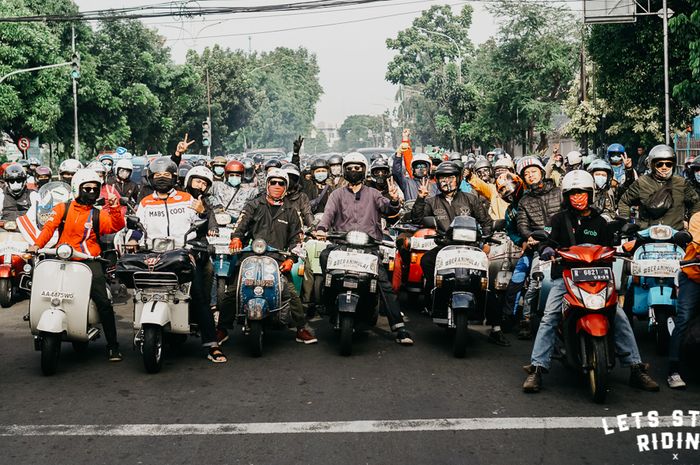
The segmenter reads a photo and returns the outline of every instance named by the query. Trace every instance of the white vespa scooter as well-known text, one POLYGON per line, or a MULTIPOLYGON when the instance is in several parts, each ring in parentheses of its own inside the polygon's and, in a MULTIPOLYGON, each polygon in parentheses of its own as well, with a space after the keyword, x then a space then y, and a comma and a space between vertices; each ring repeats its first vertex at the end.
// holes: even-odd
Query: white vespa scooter
POLYGON ((90 298, 92 272, 86 264, 70 259, 98 259, 73 249, 69 244, 61 244, 54 248, 45 248, 38 251, 39 255, 56 257, 39 260, 35 267, 32 280, 29 313, 29 320, 31 332, 34 337, 35 349, 41 351, 41 370, 44 375, 53 375, 57 369, 62 341, 71 342, 75 351, 81 353, 87 350, 88 343, 98 338, 101 330, 96 326, 100 321, 95 304, 90 298))

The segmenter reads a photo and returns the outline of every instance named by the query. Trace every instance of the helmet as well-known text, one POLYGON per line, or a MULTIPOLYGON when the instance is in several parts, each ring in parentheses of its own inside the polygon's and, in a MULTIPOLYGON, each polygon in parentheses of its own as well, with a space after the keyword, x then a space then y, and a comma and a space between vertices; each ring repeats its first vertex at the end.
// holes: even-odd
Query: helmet
POLYGON ((613 154, 620 154, 625 153, 625 147, 622 145, 618 143, 614 143, 610 145, 609 145, 607 149, 607 153, 608 157, 613 156, 613 154))
POLYGON ((458 152, 451 152, 449 156, 449 161, 462 161, 462 157, 460 153, 458 152))
POLYGON ((119 160, 118 160, 115 166, 115 171, 117 171, 120 169, 124 169, 133 171, 133 164, 131 160, 124 158, 119 160))
POLYGON ((676 158, 675 154, 673 150, 670 146, 664 144, 660 144, 653 147, 650 151, 647 158, 647 164, 648 168, 652 168, 655 162, 661 160, 670 160, 676 163, 676 158))
POLYGON ((460 170, 463 170, 464 168, 464 164, 461 159, 457 160, 451 160, 451 163, 455 164, 460 170))
POLYGON ((103 163, 106 161, 114 162, 113 161, 113 157, 109 154, 103 154, 98 157, 98 160, 103 163))
POLYGON ((283 169, 279 168, 273 168, 267 173, 266 178, 266 183, 270 181, 268 180, 275 179, 280 179, 284 180, 285 183, 288 188, 289 183, 289 179, 287 174, 283 169))
POLYGON ((189 162, 185 161, 181 162, 178 168, 178 178, 181 178, 183 181, 183 185, 187 174, 193 167, 189 162))
POLYGON ((339 165, 343 164, 343 158, 341 155, 337 154, 332 154, 328 159, 328 165, 339 165))
POLYGON ((327 160, 321 158, 317 158, 312 161, 312 162, 310 166, 310 170, 313 172, 314 170, 323 168, 328 169, 329 169, 329 164, 327 160))
POLYGON ((596 171, 606 171, 610 177, 614 174, 612 168, 608 162, 602 159, 594 159, 588 166, 587 171, 592 174, 596 171))
POLYGON ((41 165, 43 166, 38 166, 35 170, 35 176, 47 176, 51 177, 52 175, 52 171, 49 167, 45 166, 41 165))
POLYGON ((584 191, 592 194, 594 190, 594 180, 591 174, 583 170, 575 170, 566 174, 563 179, 561 185, 561 190, 563 195, 567 195, 572 191, 577 190, 584 191))
POLYGON ((68 173, 75 174, 78 170, 84 168, 81 162, 75 159, 65 159, 59 166, 59 174, 68 173))
POLYGON ((170 173, 173 177, 177 176, 178 168, 174 162, 168 157, 163 156, 155 158, 150 162, 148 166, 149 170, 149 178, 153 178, 156 173, 162 173, 166 172, 170 173))
POLYGON ((361 153, 357 152, 352 152, 344 156, 342 162, 343 169, 345 169, 346 165, 351 164, 361 164, 364 168, 366 174, 368 170, 367 159, 361 153))
POLYGON ((225 168, 225 172, 227 173, 234 172, 238 173, 242 173, 246 170, 242 162, 235 160, 231 160, 226 164, 225 168))
POLYGON ((388 163, 385 159, 381 158, 379 158, 374 160, 371 164, 370 169, 370 174, 374 174, 375 170, 379 170, 383 169, 386 170, 391 171, 390 167, 388 163))
POLYGON ((259 154, 255 154, 252 158, 255 164, 261 164, 264 162, 264 158, 263 155, 259 154))
POLYGON ((476 171, 483 168, 491 168, 492 166, 488 159, 482 157, 478 159, 477 159, 473 167, 473 170, 476 171))
POLYGON ((510 172, 506 172, 499 175, 495 182, 498 194, 505 202, 512 203, 520 199, 524 190, 524 183, 518 175, 510 172))
POLYGON ((516 167, 517 174, 523 179, 523 174, 526 168, 533 166, 537 167, 541 170, 544 176, 545 171, 544 167, 541 161, 538 157, 534 156, 527 156, 520 159, 517 164, 516 167))
POLYGON ((244 173, 243 178, 249 182, 253 180, 255 176, 255 161, 248 157, 241 159, 241 162, 244 167, 244 173))
POLYGON ((415 165, 419 163, 423 163, 430 167, 431 163, 431 161, 427 154, 421 153, 415 153, 411 161, 411 167, 415 172, 415 165))
POLYGON ((570 151, 572 152, 568 152, 565 158, 568 166, 570 167, 578 165, 582 163, 583 159, 582 154, 578 151, 570 151))
POLYGON ((21 159, 15 163, 19 163, 22 168, 26 170, 29 166, 29 164, 28 160, 24 159, 21 159))
POLYGON ((492 166, 494 170, 501 169, 506 169, 509 171, 514 172, 515 166, 512 159, 506 153, 506 156, 503 156, 498 159, 494 159, 495 161, 492 166))
POLYGON ((215 157, 214 157, 211 163, 212 166, 217 166, 217 165, 221 166, 225 166, 227 162, 226 158, 223 156, 217 156, 215 157))
POLYGON ((77 199, 79 196, 80 187, 84 184, 89 182, 93 182, 98 184, 98 186, 101 186, 103 182, 95 170, 87 168, 76 171, 71 181, 71 191, 74 199, 77 199))
POLYGON ((206 193, 211 187, 213 183, 213 175, 212 171, 208 168, 204 166, 196 166, 189 170, 186 175, 185 180, 185 187, 189 186, 190 180, 195 178, 203 180, 207 182, 207 187, 204 193, 206 193))
POLYGON ((267 170, 266 171, 271 168, 281 168, 282 164, 280 160, 273 158, 268 160, 264 163, 264 170, 267 170))
POLYGON ((462 170, 453 162, 444 162, 439 165, 436 169, 435 173, 435 178, 450 176, 457 176, 459 182, 460 178, 461 180, 462 170))
POLYGON ((507 155, 504 149, 502 148, 494 148, 490 153, 494 154, 493 155, 494 160, 501 158, 507 155))
POLYGON ((99 174, 100 172, 103 176, 106 174, 107 170, 103 164, 99 161, 92 161, 87 165, 86 169, 91 169, 98 173, 99 174))
POLYGON ((41 163, 36 157, 32 157, 28 159, 28 165, 34 165, 39 166, 41 163))
POLYGON ((290 187, 294 186, 298 183, 300 178, 300 174, 299 170, 297 166, 291 163, 286 163, 280 168, 287 173, 289 180, 290 187))
POLYGON ((28 178, 22 166, 18 163, 11 163, 5 170, 3 177, 6 182, 17 181, 24 182, 28 178))

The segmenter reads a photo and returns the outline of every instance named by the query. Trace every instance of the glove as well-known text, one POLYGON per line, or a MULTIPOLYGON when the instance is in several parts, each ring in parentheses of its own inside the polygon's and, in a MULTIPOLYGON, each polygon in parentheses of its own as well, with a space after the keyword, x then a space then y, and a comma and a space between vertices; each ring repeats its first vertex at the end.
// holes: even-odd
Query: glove
POLYGON ((293 153, 297 154, 300 153, 301 148, 304 140, 300 134, 297 139, 293 141, 293 153))
POLYGON ((294 264, 293 260, 289 259, 286 259, 280 266, 280 271, 283 273, 287 273, 291 271, 294 264))
POLYGON ((554 257, 555 253, 554 249, 550 247, 545 247, 541 253, 540 254, 540 259, 543 261, 548 261, 552 259, 554 257))
POLYGON ((229 243, 229 248, 234 252, 240 251, 243 247, 242 242, 240 238, 232 238, 230 244, 229 243))

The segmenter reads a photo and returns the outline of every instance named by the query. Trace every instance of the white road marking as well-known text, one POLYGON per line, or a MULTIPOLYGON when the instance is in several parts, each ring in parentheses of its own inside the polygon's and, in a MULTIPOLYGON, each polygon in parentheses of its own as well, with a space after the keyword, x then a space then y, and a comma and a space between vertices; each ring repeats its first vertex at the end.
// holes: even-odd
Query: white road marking
MULTIPOLYGON (((596 429, 602 429, 602 417, 517 417, 513 418, 474 418, 387 420, 302 422, 238 423, 194 424, 125 424, 85 425, 71 424, 39 425, 0 425, 0 436, 176 436, 199 435, 248 435, 350 433, 434 432, 451 431, 506 430, 596 429)), ((660 424, 666 426, 671 425, 672 417, 659 417, 660 424)), ((607 418, 609 426, 615 424, 615 418, 607 418)))

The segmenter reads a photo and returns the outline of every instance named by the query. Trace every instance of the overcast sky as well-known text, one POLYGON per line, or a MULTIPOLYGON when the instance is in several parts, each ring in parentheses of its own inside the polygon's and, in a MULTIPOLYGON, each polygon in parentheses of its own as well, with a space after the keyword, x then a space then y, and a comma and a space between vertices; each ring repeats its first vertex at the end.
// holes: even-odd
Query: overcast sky
MULTIPOLYGON (((315 121, 339 125, 350 114, 378 114, 393 107, 396 88, 384 80, 387 65, 394 54, 386 48, 385 41, 410 25, 413 19, 432 4, 450 4, 457 13, 466 2, 458 0, 433 1, 393 0, 383 4, 373 4, 328 11, 277 13, 262 15, 258 13, 245 16, 230 15, 216 20, 191 19, 184 21, 168 18, 144 20, 147 24, 152 24, 168 41, 174 60, 179 63, 183 62, 188 49, 200 50, 217 43, 225 47, 248 50, 250 44, 253 51, 268 51, 280 46, 294 48, 305 47, 317 55, 320 71, 320 82, 324 91, 317 108, 315 121), (259 32, 310 26, 314 28, 264 34, 259 32), (221 37, 232 34, 244 34, 240 36, 221 37), (357 22, 367 18, 377 19, 357 22), (355 21, 347 24, 336 23, 355 21), (332 26, 316 27, 328 24, 332 26)), ((469 2, 474 8, 473 24, 470 33, 472 41, 477 44, 484 42, 495 30, 494 18, 478 3, 469 2)), ((82 11, 161 3, 165 0, 74 0, 82 11)), ((233 2, 218 2, 243 6, 289 2, 280 0, 237 0, 233 2)), ((199 4, 208 6, 216 3, 208 0, 200 0, 199 4)))

